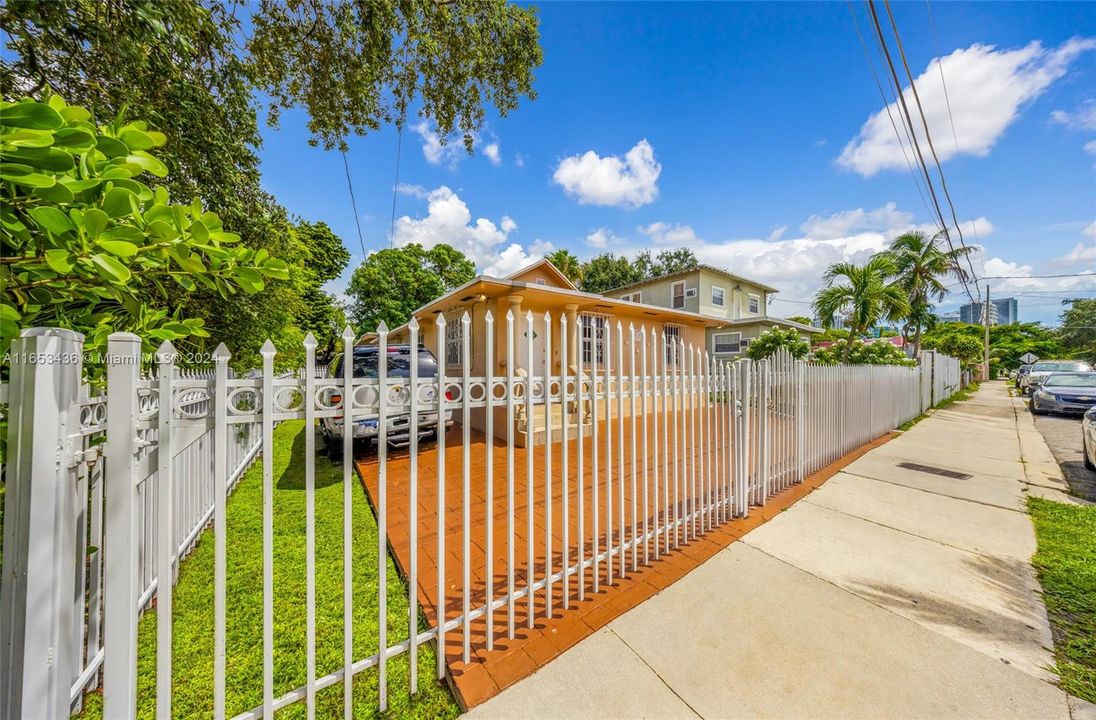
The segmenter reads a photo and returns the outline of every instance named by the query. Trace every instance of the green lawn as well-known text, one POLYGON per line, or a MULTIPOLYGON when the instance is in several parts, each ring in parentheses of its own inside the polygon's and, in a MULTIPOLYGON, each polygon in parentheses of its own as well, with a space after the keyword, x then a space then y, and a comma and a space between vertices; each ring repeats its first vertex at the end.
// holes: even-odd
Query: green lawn
POLYGON ((1063 690, 1096 704, 1096 507, 1067 504, 1029 496, 1028 508, 1035 524, 1038 546, 1033 562, 1044 590, 1044 598, 1054 633, 1056 666, 1063 690))
MULTIPOLYGON (((275 697, 302 685, 306 682, 304 423, 296 421, 281 424, 274 432, 274 663, 275 697)), ((229 717, 262 704, 262 462, 255 462, 228 501, 227 580, 227 710, 229 717)), ((204 532, 194 552, 183 562, 175 592, 174 637, 174 718, 212 717, 214 608, 213 610, 214 537, 211 529, 204 532)), ((319 456, 316 463, 316 574, 317 676, 337 670, 342 664, 342 467, 319 456)), ((356 482, 354 496, 354 659, 361 659, 377 652, 377 532, 374 517, 360 483, 356 482)), ((434 680, 435 658, 433 645, 419 647, 419 693, 412 699, 408 692, 408 663, 406 655, 389 661, 389 717, 457 717, 459 708, 445 685, 434 680)), ((153 718, 155 707, 155 612, 146 613, 139 625, 138 716, 153 718)), ((389 644, 408 638, 406 589, 389 558, 387 594, 389 644)), ((377 670, 369 669, 355 676, 354 717, 377 716, 377 670)), ((317 693, 317 718, 342 718, 342 683, 317 693)), ((94 718, 101 716, 101 700, 96 695, 89 697, 83 717, 94 718)), ((279 712, 278 717, 305 717, 305 705, 301 703, 279 712)))

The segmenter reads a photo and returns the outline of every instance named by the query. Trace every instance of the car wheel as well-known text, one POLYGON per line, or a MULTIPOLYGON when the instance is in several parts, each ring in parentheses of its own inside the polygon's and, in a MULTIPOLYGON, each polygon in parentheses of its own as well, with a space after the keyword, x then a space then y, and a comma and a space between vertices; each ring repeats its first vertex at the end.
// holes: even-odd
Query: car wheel
POLYGON ((1030 410, 1033 415, 1045 415, 1046 413, 1045 411, 1040 409, 1037 405, 1034 399, 1030 403, 1030 410))

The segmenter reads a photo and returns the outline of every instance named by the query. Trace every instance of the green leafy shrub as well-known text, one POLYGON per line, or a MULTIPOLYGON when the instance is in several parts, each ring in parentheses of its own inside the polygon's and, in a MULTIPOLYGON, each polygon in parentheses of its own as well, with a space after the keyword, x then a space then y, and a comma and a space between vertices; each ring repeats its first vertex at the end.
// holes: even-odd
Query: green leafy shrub
MULTIPOLYGON (((865 343, 857 339, 852 345, 848 352, 847 364, 858 365, 866 364, 879 365, 898 365, 911 366, 917 363, 913 360, 908 358, 902 350, 889 342, 881 342, 865 343)), ((814 361, 824 364, 837 364, 842 362, 848 344, 848 340, 837 340, 831 346, 814 350, 814 361)))
POLYGON ((55 94, 47 102, 25 101, 0 104, 0 221, 3 252, 0 324, 4 352, 21 327, 57 326, 84 333, 86 351, 102 351, 109 333, 124 330, 141 335, 148 351, 163 341, 206 336, 202 320, 150 305, 148 291, 164 294, 172 283, 189 292, 203 287, 227 298, 240 291, 250 294, 264 289, 264 278, 288 278, 287 264, 263 251, 238 245, 239 236, 225 230, 219 217, 196 201, 188 205, 172 205, 165 187, 151 188, 137 179, 145 173, 164 178, 168 168, 150 151, 166 143, 166 137, 141 120, 127 122, 121 117, 96 128, 88 109, 68 104, 55 94))
POLYGON ((773 328, 764 332, 757 338, 751 341, 747 350, 747 356, 752 360, 759 360, 767 358, 773 355, 782 348, 787 349, 795 359, 805 358, 810 353, 810 344, 802 338, 796 330, 792 329, 783 330, 779 328, 773 328))

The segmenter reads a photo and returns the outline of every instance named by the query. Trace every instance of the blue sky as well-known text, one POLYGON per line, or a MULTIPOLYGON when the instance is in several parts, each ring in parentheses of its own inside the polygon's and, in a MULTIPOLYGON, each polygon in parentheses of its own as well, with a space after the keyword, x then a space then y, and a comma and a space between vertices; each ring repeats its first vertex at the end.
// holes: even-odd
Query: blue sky
MULTIPOLYGON (((350 142, 349 162, 367 254, 395 242, 448 242, 467 252, 484 272, 504 273, 555 248, 568 248, 581 257, 688 245, 704 260, 781 288, 769 312, 781 316, 803 313, 827 265, 838 260, 861 261, 901 230, 930 225, 931 216, 902 157, 846 3, 546 3, 539 6, 544 63, 536 72, 537 97, 503 119, 491 114, 470 156, 457 139, 442 147, 429 126, 412 117, 403 134, 393 236, 393 203, 398 137, 393 127, 350 142)), ((967 242, 986 248, 974 262, 979 275, 1021 276, 1096 271, 1096 5, 1088 3, 909 3, 892 6, 967 242)), ((356 265, 362 257, 340 154, 310 147, 303 113, 289 112, 278 129, 266 128, 261 153, 264 184, 294 215, 327 222, 344 240, 356 265)), ((1096 294, 1096 276, 989 281, 995 297, 1016 296, 1023 320, 1056 321, 1061 297, 1096 294)), ((862 4, 854 4, 877 73, 882 73, 862 4)), ((958 294, 940 307, 958 305, 958 294)))

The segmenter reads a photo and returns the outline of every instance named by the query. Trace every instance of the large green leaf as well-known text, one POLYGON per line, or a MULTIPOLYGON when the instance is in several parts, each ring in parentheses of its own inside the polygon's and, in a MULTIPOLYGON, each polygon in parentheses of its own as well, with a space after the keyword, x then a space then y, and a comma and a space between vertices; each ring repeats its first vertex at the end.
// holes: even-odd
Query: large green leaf
POLYGON ((89 131, 82 128, 77 128, 67 127, 59 130, 54 133, 55 142, 53 146, 79 152, 84 152, 96 146, 96 137, 89 131))
POLYGON ((101 276, 108 280, 115 282, 124 283, 129 281, 131 277, 131 271, 113 256, 102 254, 93 254, 90 259, 97 267, 101 276))
POLYGON ((48 265, 55 271, 60 274, 66 274, 72 270, 73 266, 71 255, 66 249, 50 249, 45 251, 45 258, 48 265))
POLYGON ((48 187, 36 188, 33 191, 33 195, 46 201, 59 205, 67 205, 73 202, 75 198, 71 190, 61 183, 56 183, 48 187))
POLYGON ((101 152, 108 158, 123 157, 129 154, 129 149, 124 143, 119 140, 101 135, 97 139, 97 149, 101 152))
POLYGON ((109 240, 100 238, 95 243, 114 255, 121 257, 130 257, 134 255, 138 252, 138 246, 130 242, 119 240, 109 240))
POLYGON ((0 108, 0 126, 27 128, 45 130, 56 129, 64 126, 64 119, 57 111, 45 104, 31 101, 25 101, 16 103, 4 103, 0 108))
POLYGON ((75 160, 73 156, 65 151, 50 147, 17 147, 0 150, 0 159, 4 162, 13 162, 30 166, 38 170, 53 172, 71 172, 75 167, 75 160))
POLYGON ((136 197, 133 192, 127 189, 118 187, 113 187, 105 193, 102 204, 102 209, 109 217, 114 218, 119 217, 133 213, 136 209, 136 197))
POLYGON ((64 213, 56 208, 49 206, 36 207, 30 211, 30 215, 40 227, 56 235, 61 235, 74 229, 68 216, 64 213))
POLYGON ((90 208, 84 212, 81 220, 81 224, 90 239, 95 240, 106 227, 109 223, 109 218, 106 212, 97 208, 90 208))

